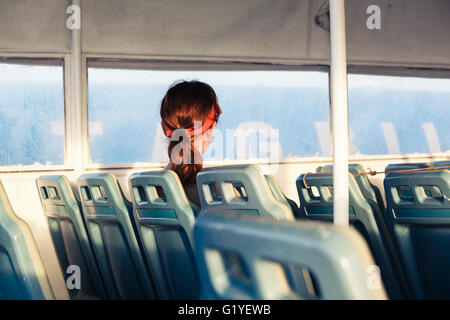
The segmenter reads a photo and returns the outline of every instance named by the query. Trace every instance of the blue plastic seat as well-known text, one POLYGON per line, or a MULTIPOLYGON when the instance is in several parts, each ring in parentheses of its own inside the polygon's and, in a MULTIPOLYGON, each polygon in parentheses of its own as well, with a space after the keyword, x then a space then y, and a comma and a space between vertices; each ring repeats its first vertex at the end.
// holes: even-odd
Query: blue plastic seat
POLYGON ((428 168, 432 166, 432 164, 430 163, 398 163, 394 164, 389 164, 385 169, 386 174, 390 172, 401 170, 408 170, 413 169, 428 168))
POLYGON ((92 241, 94 252, 98 262, 101 273, 104 279, 107 292, 111 299, 156 299, 157 295, 154 288, 150 270, 146 264, 134 230, 131 214, 131 206, 127 208, 126 203, 116 179, 111 173, 94 174, 81 175, 77 181, 81 199, 83 213, 89 235, 92 241))
POLYGON ((178 177, 173 171, 163 170, 133 174, 129 178, 129 186, 132 194, 133 212, 139 235, 144 247, 145 255, 154 275, 157 290, 162 299, 198 299, 200 292, 200 283, 195 262, 193 245, 192 232, 195 221, 195 212, 188 200, 178 177))
POLYGON ((202 283, 202 299, 382 299, 386 298, 382 281, 377 281, 375 286, 367 286, 367 272, 373 268, 374 262, 367 245, 358 233, 350 228, 338 228, 328 224, 306 221, 276 221, 269 217, 246 215, 224 211, 219 208, 212 208, 204 214, 200 215, 194 229, 194 236, 197 260, 202 283), (300 294, 290 285, 287 272, 290 266, 295 266, 308 275, 308 291, 304 294, 300 294))
POLYGON ((387 219, 393 226, 395 236, 406 273, 414 291, 414 297, 418 299, 450 299, 450 276, 447 271, 450 267, 450 170, 407 173, 390 173, 386 176, 384 181, 387 203, 387 219))
MULTIPOLYGON (((361 191, 365 198, 374 202, 380 207, 381 212, 385 212, 385 208, 381 193, 378 187, 377 187, 371 183, 366 175, 359 175, 354 177, 361 191)), ((358 174, 364 173, 365 171, 363 166, 359 164, 349 164, 349 172, 355 175, 358 174)), ((325 165, 327 166, 317 168, 317 173, 333 173, 333 165, 325 165)))
MULTIPOLYGON (((407 171, 402 173, 409 173, 420 172, 421 169, 432 171, 434 166, 435 167, 439 167, 446 166, 450 163, 449 161, 435 161, 437 162, 429 163, 430 162, 424 163, 409 163, 391 164, 387 166, 385 170, 386 174, 390 173, 391 172, 398 172, 406 170, 410 170, 412 169, 414 171, 407 171)), ((408 192, 407 190, 403 190, 404 193, 408 192)), ((414 196, 411 194, 409 194, 410 197, 414 196)), ((391 232, 393 233, 392 229, 391 232)))
POLYGON ((252 215, 267 216, 279 220, 294 220, 293 212, 287 201, 283 201, 277 200, 269 184, 259 168, 254 165, 240 165, 236 166, 213 167, 204 169, 199 172, 197 176, 197 183, 199 191, 202 211, 206 211, 213 207, 219 207, 224 210, 252 215))
POLYGON ((436 161, 432 163, 432 166, 435 167, 449 167, 448 169, 446 168, 445 170, 450 170, 450 160, 444 160, 442 161, 436 161))
POLYGON ((57 256, 65 279, 69 276, 66 272, 69 266, 74 265, 79 267, 81 272, 81 289, 75 289, 69 290, 70 297, 73 299, 106 299, 107 297, 102 278, 99 272, 97 264, 86 229, 79 205, 74 195, 68 179, 62 175, 57 175, 53 176, 41 176, 36 181, 37 186, 44 212, 47 218, 50 232, 57 256))
POLYGON ((55 298, 51 287, 35 241, 28 225, 16 215, 12 208, 1 181, 0 182, 0 300, 42 300, 55 298))
MULTIPOLYGON (((375 260, 380 267, 382 276, 385 281, 387 292, 391 298, 404 298, 408 296, 408 291, 403 274, 402 275, 401 265, 397 257, 395 245, 391 236, 384 217, 378 206, 375 202, 364 197, 353 175, 349 173, 349 216, 350 222, 363 236, 367 241, 373 253, 375 260)), ((331 221, 333 220, 333 175, 330 173, 312 173, 305 176, 306 186, 304 182, 304 175, 300 175, 297 181, 297 187, 300 200, 300 216, 304 219, 331 221)))
POLYGON ((283 203, 287 206, 291 208, 292 213, 294 217, 298 217, 298 207, 296 203, 292 200, 286 197, 275 178, 271 175, 265 175, 266 180, 276 200, 277 200, 283 203))

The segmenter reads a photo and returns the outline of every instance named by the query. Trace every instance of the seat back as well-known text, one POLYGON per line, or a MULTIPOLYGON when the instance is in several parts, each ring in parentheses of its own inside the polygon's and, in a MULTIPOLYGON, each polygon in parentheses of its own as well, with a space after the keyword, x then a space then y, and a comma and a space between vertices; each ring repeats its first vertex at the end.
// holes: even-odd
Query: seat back
POLYGON ((36 182, 44 213, 46 215, 50 232, 57 256, 65 279, 70 276, 67 272, 69 266, 79 266, 81 274, 81 289, 74 288, 68 291, 72 299, 106 299, 107 297, 102 278, 101 278, 95 258, 80 210, 79 204, 75 198, 68 179, 62 175, 56 175, 54 176, 42 176, 37 179, 36 182))
POLYGON ((153 272, 157 289, 162 299, 198 299, 200 292, 200 284, 194 256, 192 232, 195 221, 194 211, 191 207, 178 177, 173 171, 162 170, 133 174, 129 179, 129 187, 132 195, 133 207, 133 213, 141 240, 144 246, 146 258, 153 272))
POLYGON ((83 213, 87 228, 100 269, 104 279, 107 292, 111 299, 155 299, 157 296, 153 288, 150 271, 145 262, 130 217, 131 212, 127 207, 116 179, 112 174, 106 173, 80 175, 77 182, 81 200, 83 213))
POLYGON ((0 180, 0 300, 41 300, 54 298, 53 292, 51 287, 36 244, 29 226, 15 214, 3 186, 0 180))
MULTIPOLYGON (((406 293, 406 285, 403 280, 400 263, 397 257, 395 247, 382 213, 375 202, 364 197, 359 188, 355 178, 349 172, 349 219, 351 223, 363 236, 367 241, 377 262, 381 269, 381 273, 385 282, 387 291, 391 298, 403 298, 406 293)), ((329 221, 333 221, 333 175, 330 173, 313 173, 305 176, 301 175, 297 180, 297 187, 300 200, 300 215, 303 219, 307 219, 329 221)))
POLYGON ((197 183, 200 196, 202 211, 206 211, 210 208, 219 207, 225 210, 253 215, 268 216, 278 220, 294 220, 291 208, 286 204, 276 199, 266 179, 259 168, 254 165, 243 165, 241 166, 235 166, 213 167, 204 169, 199 172, 197 176, 197 183))
POLYGON ((390 172, 402 170, 418 169, 423 168, 428 168, 432 166, 430 163, 396 163, 394 164, 389 164, 385 169, 386 174, 390 172))
POLYGON ((400 249, 400 254, 410 282, 413 286, 415 298, 450 299, 450 276, 444 270, 450 269, 450 170, 405 173, 390 173, 386 176, 384 181, 387 203, 387 219, 392 223, 396 240, 400 249))
MULTIPOLYGON (((366 199, 374 201, 379 206, 381 211, 384 212, 385 210, 384 204, 383 202, 381 193, 378 187, 370 183, 369 178, 365 175, 354 176, 360 190, 366 199)), ((363 166, 359 164, 349 164, 349 172, 355 175, 358 174, 364 173, 365 171, 363 166)), ((327 166, 317 168, 317 173, 333 173, 333 165, 325 165, 327 166)))
POLYGON ((270 218, 245 215, 214 209, 199 217, 194 229, 196 255, 202 282, 202 298, 209 299, 381 299, 386 298, 381 280, 373 287, 367 285, 367 272, 373 268, 374 263, 368 248, 359 234, 350 228, 340 228, 327 224, 304 221, 275 221, 270 218), (310 295, 299 295, 290 285, 286 271, 291 266, 295 266, 310 276, 310 295))
POLYGON ((298 217, 298 207, 296 203, 292 200, 287 198, 284 194, 275 178, 271 175, 265 175, 266 180, 276 200, 277 200, 285 204, 286 206, 291 208, 292 213, 294 217, 298 217))
MULTIPOLYGON (((450 167, 450 160, 444 160, 442 161, 436 161, 432 163, 432 166, 435 167, 450 167)), ((446 170, 450 170, 448 169, 446 168, 446 170)))

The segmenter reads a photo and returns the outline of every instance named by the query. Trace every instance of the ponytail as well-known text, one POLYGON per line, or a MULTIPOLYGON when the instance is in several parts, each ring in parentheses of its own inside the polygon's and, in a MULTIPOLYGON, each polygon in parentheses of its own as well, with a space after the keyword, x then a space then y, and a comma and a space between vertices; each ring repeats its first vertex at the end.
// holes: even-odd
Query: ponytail
POLYGON ((195 184, 197 173, 203 168, 200 150, 194 144, 195 137, 198 133, 194 127, 194 121, 200 121, 202 125, 200 134, 202 134, 218 121, 221 111, 214 90, 208 85, 204 83, 196 81, 182 81, 170 87, 162 101, 160 113, 162 119, 161 124, 164 134, 171 139, 168 147, 169 167, 176 172, 179 177, 182 184, 195 184), (177 129, 184 129, 185 134, 182 135, 174 134, 177 129))
POLYGON ((180 180, 183 185, 188 184, 196 184, 196 177, 198 173, 203 167, 201 159, 201 155, 194 146, 194 139, 189 135, 180 136, 180 138, 184 138, 188 141, 181 141, 171 140, 168 147, 168 152, 170 168, 179 176, 180 180), (179 149, 179 154, 174 154, 174 148, 178 145, 182 146, 180 150, 179 149))

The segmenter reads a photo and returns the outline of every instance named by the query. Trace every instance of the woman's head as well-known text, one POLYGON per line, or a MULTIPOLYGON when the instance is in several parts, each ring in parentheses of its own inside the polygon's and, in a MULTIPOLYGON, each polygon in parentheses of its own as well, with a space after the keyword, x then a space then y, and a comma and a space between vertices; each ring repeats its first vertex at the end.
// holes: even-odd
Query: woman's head
POLYGON ((212 137, 212 133, 218 120, 221 110, 219 106, 215 92, 209 85, 198 81, 182 81, 170 87, 162 101, 160 113, 162 120, 161 124, 165 135, 171 139, 168 150, 171 169, 175 171, 179 176, 182 183, 195 183, 195 179, 198 172, 202 167, 201 155, 208 147, 212 137))

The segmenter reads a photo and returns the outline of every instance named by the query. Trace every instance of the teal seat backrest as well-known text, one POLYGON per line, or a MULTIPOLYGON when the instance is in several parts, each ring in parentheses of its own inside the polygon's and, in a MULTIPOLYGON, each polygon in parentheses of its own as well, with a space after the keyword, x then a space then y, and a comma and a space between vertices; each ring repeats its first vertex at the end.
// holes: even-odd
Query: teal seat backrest
POLYGON ((29 226, 14 213, 2 183, 0 180, 0 300, 42 300, 54 298, 52 290, 36 244, 29 226))
POLYGON ((284 194, 275 178, 271 175, 265 175, 266 180, 276 200, 277 200, 283 203, 287 206, 291 208, 292 213, 294 217, 298 217, 298 207, 296 203, 292 200, 287 198, 284 194))
POLYGON ((144 246, 146 258, 153 272, 157 289, 162 299, 198 299, 200 292, 200 283, 194 256, 192 232, 195 221, 194 211, 191 207, 178 177, 173 171, 161 170, 134 174, 129 177, 129 187, 132 195, 133 205, 133 214, 141 240, 144 246))
POLYGON ((259 168, 254 165, 241 165, 237 166, 212 167, 204 169, 199 172, 197 176, 197 183, 200 196, 202 212, 214 207, 219 207, 224 210, 253 215, 268 216, 278 220, 293 220, 294 218, 292 211, 289 205, 276 199, 266 179, 259 168))
POLYGON ((78 178, 77 183, 81 198, 83 214, 87 225, 87 229, 93 245, 94 252, 98 262, 101 273, 104 279, 107 292, 111 299, 127 299, 140 300, 157 298, 150 271, 144 259, 143 254, 133 227, 134 222, 131 217, 131 212, 127 207, 116 179, 112 174, 105 173, 84 174, 78 178))
POLYGON ((378 282, 379 286, 371 290, 367 284, 367 270, 373 267, 374 263, 367 245, 357 232, 349 228, 340 228, 327 224, 304 221, 275 221, 268 217, 259 217, 227 212, 221 212, 220 208, 199 216, 194 229, 194 237, 196 249, 196 257, 202 282, 202 299, 364 299, 382 299, 386 298, 382 281, 378 282), (294 266, 305 271, 315 280, 311 282, 311 295, 300 295, 290 286, 286 272, 288 266, 294 266), (235 262, 230 264, 230 260, 235 262))
MULTIPOLYGON (((392 239, 384 217, 377 204, 373 201, 365 198, 361 192, 355 179, 351 173, 349 173, 349 218, 350 222, 363 236, 367 241, 371 249, 377 263, 380 267, 382 276, 385 281, 387 292, 391 298, 403 298, 406 294, 406 285, 403 279, 400 262, 398 261, 394 243, 392 239)), ((333 175, 330 173, 311 173, 306 176, 306 186, 303 180, 304 174, 300 175, 297 181, 297 188, 300 200, 300 216, 305 219, 328 221, 333 221, 333 175)))
POLYGON ((386 174, 393 171, 404 170, 417 169, 424 168, 428 168, 432 166, 430 163, 397 163, 395 164, 389 164, 385 169, 386 174))
MULTIPOLYGON (((361 191, 365 198, 374 201, 380 208, 381 212, 385 211, 384 201, 383 203, 381 192, 378 187, 370 183, 369 178, 365 175, 361 175, 359 176, 355 176, 355 179, 361 191)), ((349 172, 353 174, 360 174, 365 172, 364 167, 359 164, 349 164, 349 172)), ((333 165, 325 165, 327 166, 317 168, 317 173, 333 173, 333 165)))
POLYGON ((450 170, 450 160, 444 160, 442 161, 436 161, 432 163, 432 166, 435 167, 449 167, 448 169, 446 168, 445 170, 450 170))
POLYGON ((410 282, 413 286, 415 298, 422 299, 450 299, 450 276, 447 271, 450 267, 450 170, 441 170, 443 171, 404 173, 390 173, 386 176, 384 181, 387 203, 387 218, 393 224, 397 243, 400 249, 401 257, 410 282))
POLYGON ((72 299, 106 299, 107 297, 102 278, 99 272, 97 264, 86 229, 79 205, 74 195, 67 177, 60 175, 53 176, 41 176, 36 181, 37 187, 40 197, 44 213, 46 216, 50 232, 56 253, 64 276, 66 280, 72 274, 67 272, 69 266, 79 266, 81 274, 81 289, 74 288, 68 291, 72 299))

